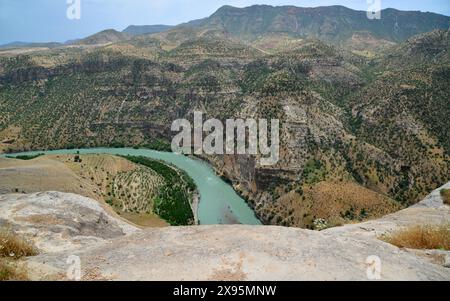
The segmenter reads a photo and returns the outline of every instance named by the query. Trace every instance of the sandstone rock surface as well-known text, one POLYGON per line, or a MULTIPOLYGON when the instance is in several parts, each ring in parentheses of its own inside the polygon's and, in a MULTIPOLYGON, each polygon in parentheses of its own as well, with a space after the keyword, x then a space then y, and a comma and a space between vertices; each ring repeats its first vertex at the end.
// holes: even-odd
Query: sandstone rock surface
POLYGON ((20 194, 0 195, 0 226, 11 228, 15 232, 24 236, 34 243, 41 253, 51 253, 69 251, 88 247, 98 243, 105 243, 112 239, 136 232, 137 228, 113 217, 95 200, 74 194, 55 192, 43 192, 25 195, 20 194))

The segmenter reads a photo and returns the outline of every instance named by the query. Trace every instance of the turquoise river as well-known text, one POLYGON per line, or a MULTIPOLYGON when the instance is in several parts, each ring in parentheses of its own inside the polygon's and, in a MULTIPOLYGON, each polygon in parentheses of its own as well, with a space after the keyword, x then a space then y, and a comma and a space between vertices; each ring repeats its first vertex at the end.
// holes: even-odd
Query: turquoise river
POLYGON ((253 211, 241 197, 234 191, 232 187, 217 176, 211 166, 200 160, 173 153, 156 151, 145 149, 119 148, 94 148, 92 149, 54 150, 50 151, 38 151, 14 154, 9 156, 45 154, 75 154, 78 152, 81 154, 106 154, 121 155, 144 156, 150 158, 164 161, 172 164, 184 171, 195 181, 200 195, 200 200, 197 213, 200 224, 234 224, 238 223, 243 224, 257 225, 261 223, 255 216, 253 211))

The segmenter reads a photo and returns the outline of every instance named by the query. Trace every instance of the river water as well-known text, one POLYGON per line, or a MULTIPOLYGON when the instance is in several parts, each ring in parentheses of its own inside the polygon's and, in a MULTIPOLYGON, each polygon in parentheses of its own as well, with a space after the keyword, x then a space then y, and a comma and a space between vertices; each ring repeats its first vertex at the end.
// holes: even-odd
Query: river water
POLYGON ((10 156, 24 155, 49 154, 74 154, 78 152, 81 154, 106 154, 121 155, 144 156, 149 158, 161 160, 172 164, 185 171, 196 183, 200 196, 200 201, 198 207, 198 215, 199 223, 204 225, 219 224, 242 224, 257 225, 262 224, 255 216, 253 211, 241 197, 234 191, 232 187, 215 174, 210 165, 200 160, 191 158, 177 154, 144 149, 120 148, 93 148, 91 149, 76 149, 68 150, 38 151, 15 154, 10 156))

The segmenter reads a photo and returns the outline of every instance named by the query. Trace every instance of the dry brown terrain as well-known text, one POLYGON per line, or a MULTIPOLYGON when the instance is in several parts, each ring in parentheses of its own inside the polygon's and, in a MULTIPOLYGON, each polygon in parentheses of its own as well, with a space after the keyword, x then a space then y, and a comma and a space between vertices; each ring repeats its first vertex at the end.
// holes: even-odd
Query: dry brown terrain
MULTIPOLYGON (((95 199, 105 205, 108 211, 113 211, 105 202, 110 202, 112 185, 117 185, 115 178, 122 178, 129 179, 126 174, 138 172, 146 177, 147 182, 145 187, 136 183, 128 183, 133 188, 130 194, 133 199, 127 195, 117 195, 118 202, 125 204, 130 200, 136 205, 136 199, 149 199, 151 193, 156 191, 150 184, 158 184, 158 176, 125 159, 109 155, 80 155, 81 162, 75 162, 75 155, 49 155, 26 161, 13 159, 0 158, 0 194, 15 193, 32 193, 46 191, 56 191, 72 193, 95 199), (148 180, 155 178, 154 182, 148 180)), ((128 220, 140 226, 149 227, 156 227, 167 226, 168 224, 149 210, 143 213, 139 212, 128 212, 122 207, 114 207, 116 213, 128 220)))
POLYGON ((59 191, 79 194, 88 197, 101 200, 99 190, 95 187, 93 183, 82 178, 78 175, 63 162, 47 157, 40 157, 33 160, 25 161, 21 160, 0 158, 0 193, 4 194, 9 193, 28 193, 44 191, 59 191))
POLYGON ((400 248, 421 249, 429 250, 434 249, 445 250, 450 251, 450 224, 443 224, 436 226, 418 225, 399 230, 383 237, 381 239, 400 248))
POLYGON ((305 187, 302 195, 296 192, 292 192, 282 197, 279 202, 275 204, 274 211, 277 212, 283 208, 288 208, 291 212, 288 223, 293 223, 301 227, 312 228, 316 229, 324 227, 336 226, 381 217, 387 214, 397 211, 401 209, 400 205, 393 200, 386 196, 375 192, 352 182, 336 182, 325 181, 305 187), (325 223, 322 222, 316 223, 322 219, 325 223))
POLYGON ((17 261, 23 257, 38 255, 38 250, 30 243, 9 229, 4 228, 0 228, 0 281, 21 280, 28 280, 28 277, 26 269, 20 266, 17 261))

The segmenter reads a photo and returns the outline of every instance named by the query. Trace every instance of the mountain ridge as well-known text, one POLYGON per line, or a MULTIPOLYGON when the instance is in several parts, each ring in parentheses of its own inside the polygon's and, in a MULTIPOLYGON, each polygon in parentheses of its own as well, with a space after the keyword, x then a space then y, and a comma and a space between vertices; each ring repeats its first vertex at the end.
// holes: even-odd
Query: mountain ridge
POLYGON ((155 24, 157 25, 130 25, 121 32, 126 33, 134 36, 137 35, 141 35, 157 33, 165 31, 170 29, 174 27, 175 26, 169 25, 155 24))
POLYGON ((277 6, 255 5, 250 7, 240 8, 229 6, 222 7, 209 17, 203 20, 197 27, 218 26, 233 35, 240 36, 246 39, 252 39, 261 34, 265 34, 269 32, 288 32, 297 34, 304 37, 315 37, 330 42, 338 42, 348 39, 352 33, 359 31, 369 31, 381 38, 386 38, 395 42, 401 42, 414 35, 430 31, 437 28, 448 29, 450 24, 450 17, 433 13, 426 13, 411 11, 402 11, 394 9, 385 9, 381 11, 381 20, 369 20, 365 11, 352 10, 344 6, 325 6, 308 8, 293 6, 277 6), (420 23, 421 29, 417 28, 420 23))
MULTIPOLYGON (((382 16, 381 20, 368 20, 365 11, 356 10, 340 5, 311 7, 258 5, 254 5, 241 8, 228 5, 224 5, 208 17, 191 21, 174 26, 157 24, 153 25, 129 25, 122 33, 132 36, 155 34, 185 27, 217 29, 222 30, 240 39, 247 40, 253 40, 262 34, 278 33, 291 33, 300 37, 317 38, 330 42, 340 44, 351 37, 355 33, 362 31, 367 31, 381 39, 386 39, 392 42, 401 42, 412 36, 430 31, 437 28, 446 29, 450 28, 450 17, 439 13, 416 11, 404 11, 392 8, 386 8, 381 11, 382 16), (255 16, 262 19, 263 30, 257 27, 253 28, 248 24, 259 24, 255 16), (350 31, 344 30, 345 26, 339 26, 338 21, 345 22, 347 26, 352 26, 350 31), (245 22, 239 19, 240 15, 246 17, 245 22), (359 25, 348 20, 355 19, 359 25), (244 28, 245 30, 239 31, 235 28, 244 28), (226 20, 231 17, 232 23, 226 20), (283 19, 289 21, 286 25, 283 19)), ((119 36, 116 31, 113 37, 101 38, 102 41, 113 42, 126 39, 126 36, 119 36)), ((80 40, 92 39, 90 43, 95 42, 95 38, 99 38, 110 30, 106 29, 80 40)), ((31 43, 21 42, 22 46, 37 44, 53 44, 51 43, 31 43)), ((61 43, 52 43, 56 45, 61 43)), ((79 40, 75 40, 76 44, 79 40)))
POLYGON ((130 38, 130 36, 126 33, 120 32, 113 29, 107 29, 92 35, 80 40, 76 41, 75 44, 82 45, 89 45, 104 44, 117 42, 126 40, 130 38))

